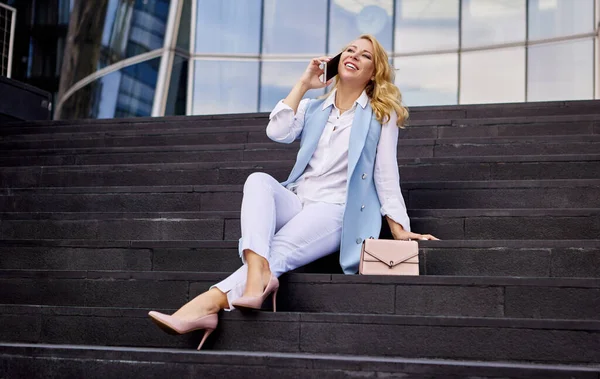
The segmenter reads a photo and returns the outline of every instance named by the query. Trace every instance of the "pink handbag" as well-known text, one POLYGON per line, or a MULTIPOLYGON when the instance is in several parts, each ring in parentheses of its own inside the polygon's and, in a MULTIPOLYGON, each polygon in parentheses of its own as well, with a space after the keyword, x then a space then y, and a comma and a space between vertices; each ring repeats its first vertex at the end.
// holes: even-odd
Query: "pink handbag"
POLYGON ((363 275, 419 275, 419 256, 418 243, 414 241, 386 240, 377 239, 365 239, 362 246, 359 268, 359 273, 363 275))

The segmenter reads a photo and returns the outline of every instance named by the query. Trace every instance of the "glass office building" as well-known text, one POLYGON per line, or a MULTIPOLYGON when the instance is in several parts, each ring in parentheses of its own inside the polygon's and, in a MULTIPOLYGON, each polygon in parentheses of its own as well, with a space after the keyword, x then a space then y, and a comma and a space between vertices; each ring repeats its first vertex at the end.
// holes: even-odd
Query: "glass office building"
MULTIPOLYGON (((88 27, 77 30, 86 42, 75 46, 81 59, 62 75, 70 75, 56 107, 57 118, 95 118, 236 113, 268 111, 287 94, 312 57, 336 54, 344 45, 363 33, 374 34, 387 50, 396 71, 396 81, 408 106, 588 99, 600 98, 599 65, 599 0, 138 0, 102 0, 95 5, 94 16, 88 27)), ((321 90, 308 92, 307 97, 325 93, 321 90)))
MULTIPOLYGON (((74 0, 0 0, 0 2, 9 6, 16 11, 13 26, 10 19, 2 16, 2 11, 4 7, 0 6, 0 38, 4 37, 3 32, 10 26, 14 27, 13 49, 11 71, 11 78, 49 92, 55 97, 59 88, 59 81, 67 34, 71 8, 74 0)), ((5 56, 8 50, 1 50, 0 55, 5 56)))

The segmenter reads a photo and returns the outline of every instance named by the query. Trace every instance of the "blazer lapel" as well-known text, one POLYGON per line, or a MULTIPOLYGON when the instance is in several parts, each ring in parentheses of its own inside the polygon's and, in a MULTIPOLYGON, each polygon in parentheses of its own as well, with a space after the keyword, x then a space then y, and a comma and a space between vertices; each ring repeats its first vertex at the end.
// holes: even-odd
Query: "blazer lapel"
POLYGON ((292 182, 298 179, 305 170, 317 147, 324 129, 327 123, 330 112, 330 106, 323 110, 322 107, 322 102, 317 103, 318 108, 310 117, 306 122, 302 134, 301 146, 298 154, 296 163, 293 168, 286 183, 292 182))
POLYGON ((350 179, 355 169, 364 147, 371 123, 373 111, 369 103, 364 109, 359 104, 357 107, 355 116, 353 121, 350 139, 348 157, 348 183, 350 183, 350 179))

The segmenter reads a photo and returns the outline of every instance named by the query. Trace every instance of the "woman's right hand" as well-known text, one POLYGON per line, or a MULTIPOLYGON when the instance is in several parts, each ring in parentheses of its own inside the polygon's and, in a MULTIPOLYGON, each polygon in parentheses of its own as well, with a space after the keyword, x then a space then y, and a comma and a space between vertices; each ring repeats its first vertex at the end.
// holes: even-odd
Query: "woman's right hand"
POLYGON ((319 66, 321 62, 328 62, 331 58, 324 56, 323 57, 313 58, 307 67, 300 79, 301 84, 308 90, 312 89, 316 89, 323 88, 329 85, 334 79, 330 79, 327 83, 322 83, 319 77, 325 72, 319 66))

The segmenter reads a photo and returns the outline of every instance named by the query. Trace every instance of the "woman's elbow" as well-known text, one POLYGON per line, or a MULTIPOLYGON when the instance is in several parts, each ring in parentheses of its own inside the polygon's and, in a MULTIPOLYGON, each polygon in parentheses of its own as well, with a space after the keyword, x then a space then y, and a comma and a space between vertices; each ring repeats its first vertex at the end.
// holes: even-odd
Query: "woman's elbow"
POLYGON ((267 127, 266 132, 267 137, 273 141, 275 142, 284 143, 289 143, 293 142, 294 139, 290 137, 293 137, 288 133, 282 133, 274 128, 271 128, 267 127))

